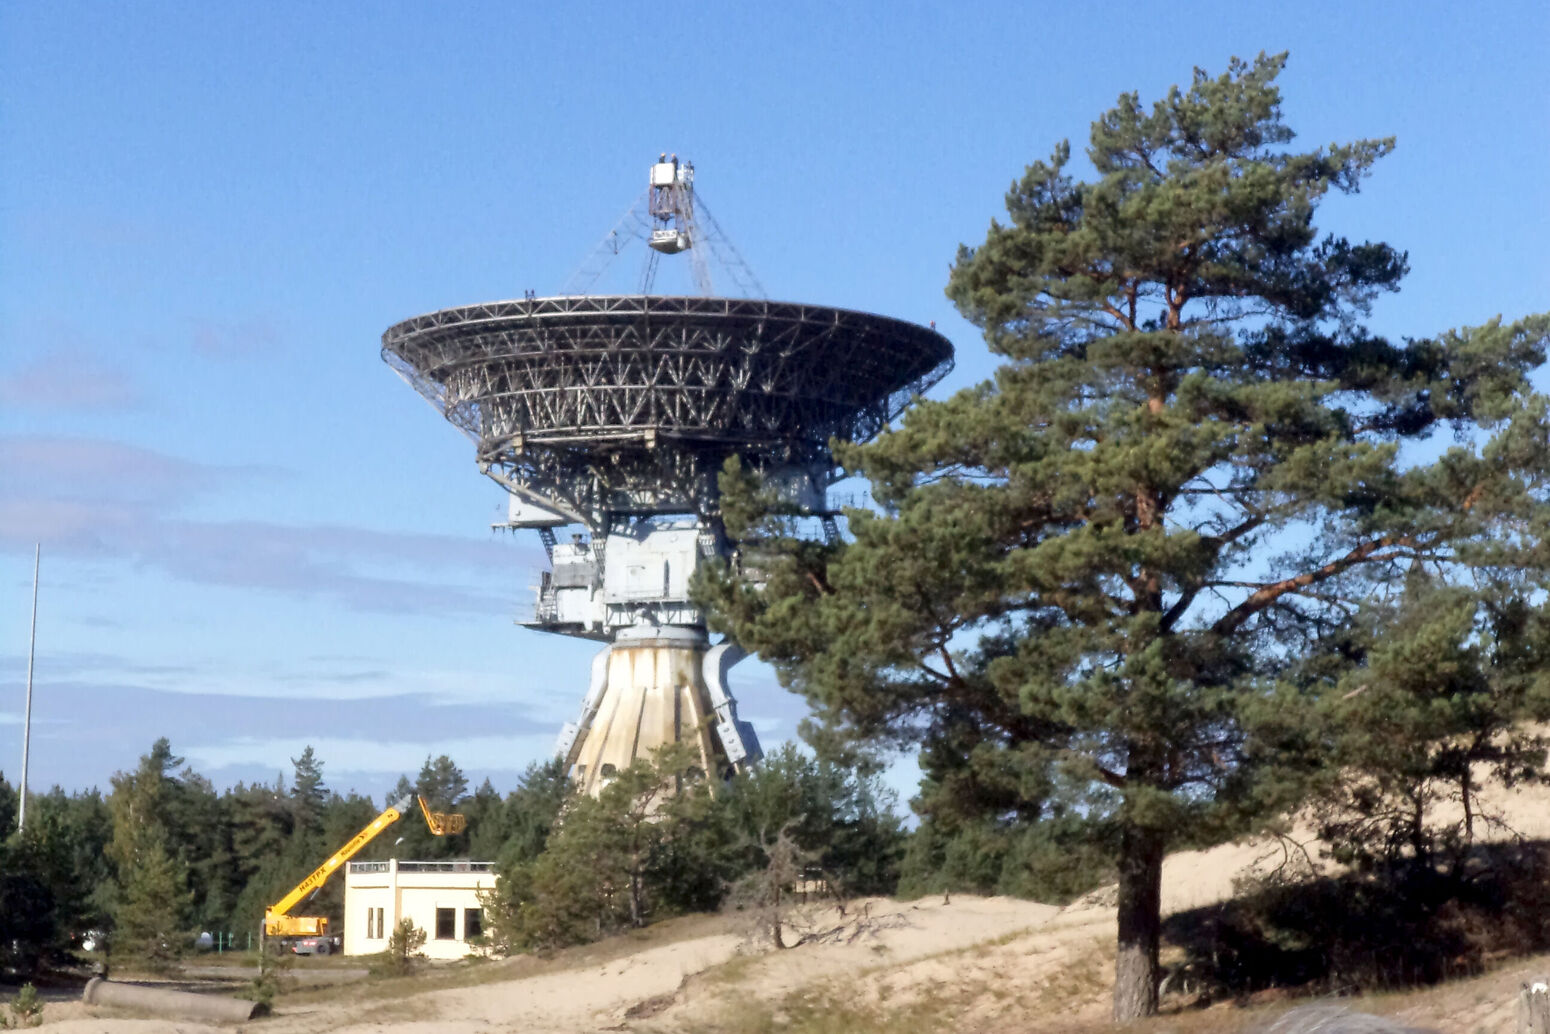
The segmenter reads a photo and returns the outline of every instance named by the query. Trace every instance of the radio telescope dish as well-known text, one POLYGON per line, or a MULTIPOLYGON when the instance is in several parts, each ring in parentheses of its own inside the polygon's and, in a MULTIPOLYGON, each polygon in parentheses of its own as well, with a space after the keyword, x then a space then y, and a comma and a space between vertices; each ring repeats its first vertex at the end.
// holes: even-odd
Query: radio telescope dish
MULTIPOLYGON (((384 360, 474 443, 477 466, 511 494, 506 528, 537 530, 552 564, 541 576, 528 627, 608 643, 595 660, 580 716, 563 730, 557 748, 582 788, 594 793, 616 772, 666 742, 693 741, 707 776, 722 777, 757 760, 760 750, 752 727, 739 719, 725 677, 743 653, 733 642, 710 643, 703 614, 688 593, 695 568, 730 551, 720 522, 717 474, 734 454, 795 510, 820 518, 835 532, 826 490, 839 478, 830 443, 869 440, 952 368, 952 345, 933 329, 885 316, 826 306, 712 295, 704 255, 722 240, 725 254, 736 255, 695 193, 693 165, 665 155, 649 169, 647 192, 599 249, 616 256, 629 238, 645 241, 647 256, 642 293, 633 295, 564 294, 446 308, 394 324, 381 337, 384 360), (661 296, 648 293, 659 259, 689 253, 702 296, 661 296), (555 531, 568 525, 583 528, 562 543, 555 531)), ((733 281, 758 287, 758 281, 737 257, 733 281)))

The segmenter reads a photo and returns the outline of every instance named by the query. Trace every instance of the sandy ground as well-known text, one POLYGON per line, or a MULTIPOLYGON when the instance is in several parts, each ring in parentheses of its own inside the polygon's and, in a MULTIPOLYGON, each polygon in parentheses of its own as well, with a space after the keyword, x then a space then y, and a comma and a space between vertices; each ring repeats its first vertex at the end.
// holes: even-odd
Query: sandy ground
MULTIPOLYGON (((370 985, 319 999, 322 1005, 283 1000, 277 1014, 243 1029, 285 1034, 337 1031, 346 1034, 566 1034, 603 1030, 671 1031, 712 1027, 759 1002, 766 1011, 802 998, 886 1011, 949 1009, 959 1029, 1021 1027, 1043 1015, 1100 1020, 1106 1015, 1113 970, 1113 889, 1097 890, 1063 909, 1013 899, 958 896, 903 903, 879 899, 852 903, 843 915, 831 907, 808 912, 803 929, 816 938, 792 950, 774 951, 726 928, 652 946, 605 962, 505 979, 396 998, 376 997, 370 985)), ((1229 899, 1238 881, 1317 857, 1317 845, 1295 831, 1289 839, 1266 838, 1169 856, 1164 868, 1164 909, 1171 914, 1229 899)), ((1424 991, 1400 1013, 1419 1026, 1471 1034, 1512 1030, 1516 987, 1524 979, 1542 979, 1550 960, 1536 960, 1473 983, 1469 992, 1424 991)), ((54 1003, 46 1009, 44 1029, 53 1034, 214 1034, 232 1027, 125 1018, 75 1003, 54 1003)), ((1550 790, 1536 789, 1504 794, 1496 804, 1515 834, 1550 838, 1550 790)))

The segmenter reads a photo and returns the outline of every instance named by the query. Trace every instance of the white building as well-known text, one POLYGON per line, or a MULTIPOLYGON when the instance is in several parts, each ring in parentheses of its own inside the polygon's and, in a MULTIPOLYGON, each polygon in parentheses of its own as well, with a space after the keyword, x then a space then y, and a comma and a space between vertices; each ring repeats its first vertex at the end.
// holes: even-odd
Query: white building
POLYGON ((426 933, 424 955, 436 959, 459 959, 478 949, 468 946, 467 941, 483 931, 483 910, 477 894, 495 889, 494 863, 462 861, 417 862, 393 860, 383 861, 353 861, 348 864, 345 880, 343 954, 364 955, 385 951, 393 929, 405 917, 426 933))

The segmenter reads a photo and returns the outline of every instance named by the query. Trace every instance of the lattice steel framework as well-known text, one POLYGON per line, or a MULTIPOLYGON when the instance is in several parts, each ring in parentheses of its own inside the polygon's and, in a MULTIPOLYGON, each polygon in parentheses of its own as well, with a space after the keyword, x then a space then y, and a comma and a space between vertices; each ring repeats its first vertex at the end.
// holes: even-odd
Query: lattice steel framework
POLYGON ((598 530, 618 515, 707 512, 715 502, 715 474, 732 452, 765 472, 799 470, 825 484, 834 477, 828 442, 868 440, 951 368, 952 345, 936 331, 900 320, 849 310, 756 299, 635 295, 532 298, 447 309, 400 322, 383 335, 383 359, 477 444, 480 468, 517 494, 598 530))

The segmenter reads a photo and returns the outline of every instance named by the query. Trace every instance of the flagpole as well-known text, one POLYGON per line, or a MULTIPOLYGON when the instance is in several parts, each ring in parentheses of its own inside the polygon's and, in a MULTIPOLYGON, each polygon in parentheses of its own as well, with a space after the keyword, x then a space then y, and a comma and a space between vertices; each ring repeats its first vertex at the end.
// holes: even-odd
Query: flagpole
POLYGON ((30 746, 30 732, 32 708, 38 589, 41 543, 36 543, 35 548, 35 560, 31 623, 26 690, 22 764, 18 816, 18 831, 24 831, 28 793, 28 777, 30 746))

